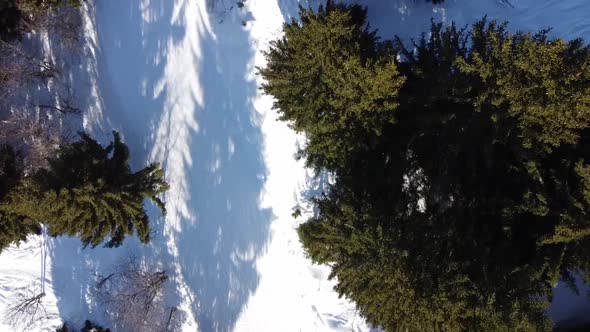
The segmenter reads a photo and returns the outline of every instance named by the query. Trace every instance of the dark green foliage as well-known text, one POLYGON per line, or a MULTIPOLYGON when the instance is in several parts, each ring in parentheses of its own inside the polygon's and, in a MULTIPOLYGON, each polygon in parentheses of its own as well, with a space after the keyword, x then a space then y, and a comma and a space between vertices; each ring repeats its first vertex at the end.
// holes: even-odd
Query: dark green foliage
POLYGON ((156 196, 166 191, 168 187, 163 178, 163 172, 158 163, 153 163, 138 172, 131 172, 129 165, 129 151, 126 145, 122 142, 118 133, 113 132, 114 141, 105 148, 83 132, 80 141, 61 147, 57 156, 49 160, 49 168, 38 172, 34 177, 26 181, 11 193, 6 209, 29 220, 46 223, 49 227, 49 234, 53 236, 66 235, 79 237, 84 245, 96 246, 108 238, 105 247, 115 247, 121 245, 125 237, 137 233, 141 242, 148 242, 150 238, 149 219, 143 207, 144 199, 150 199, 165 213, 164 203, 156 196))
POLYGON ((18 9, 16 4, 16 0, 0 0, 0 40, 5 41, 13 40, 19 37, 20 33, 20 24, 23 17, 23 13, 18 9))
POLYGON ((496 117, 496 121, 502 121, 504 117, 517 118, 519 129, 524 137, 523 142, 527 148, 537 147, 549 150, 562 144, 576 144, 581 132, 590 125, 590 101, 587 78, 590 74, 590 65, 588 61, 588 49, 580 39, 569 42, 562 40, 549 40, 545 30, 536 34, 517 34, 512 36, 507 33, 504 25, 498 26, 492 23, 488 26, 483 21, 474 25, 472 39, 477 43, 466 59, 459 59, 458 68, 467 75, 475 77, 487 89, 482 89, 476 99, 477 107, 483 108, 490 104, 499 108, 503 112, 496 117))
MULTIPOLYGON (((23 176, 22 165, 22 161, 18 153, 9 146, 3 144, 0 148, 0 203, 4 201, 9 192, 19 184, 23 176)), ((17 243, 22 240, 26 239, 27 235, 32 234, 40 234, 40 228, 38 223, 28 222, 23 218, 18 217, 0 209, 0 251, 12 243, 17 243)))
POLYGON ((309 141, 306 147, 301 151, 301 155, 306 157, 310 165, 332 167, 341 163, 341 155, 366 147, 370 140, 357 140, 364 137, 379 136, 381 124, 395 122, 396 94, 403 82, 391 57, 391 47, 378 42, 375 32, 370 31, 366 23, 366 10, 359 6, 334 6, 329 3, 326 7, 320 7, 318 12, 300 8, 301 22, 293 20, 283 26, 284 37, 271 43, 270 49, 266 54, 269 61, 267 68, 260 69, 260 74, 268 81, 262 86, 265 92, 276 97, 275 107, 279 112, 281 120, 287 121, 297 131, 305 132, 309 141))
POLYGON ((8 192, 17 185, 23 176, 22 161, 19 154, 9 145, 0 145, 0 199, 3 199, 8 192))
MULTIPOLYGON (((80 332, 110 332, 112 331, 108 328, 104 328, 88 320, 86 320, 83 327, 80 330, 80 332)), ((61 327, 56 330, 56 332, 74 332, 69 328, 67 323, 64 323, 61 327)))
MULTIPOLYGON (((579 40, 569 42, 548 38, 546 30, 536 34, 509 34, 504 25, 482 20, 467 31, 434 23, 431 30, 407 48, 398 38, 392 45, 402 60, 397 63, 387 43, 371 44, 368 59, 377 59, 373 73, 388 64, 397 69, 388 88, 391 104, 379 104, 365 117, 346 111, 364 104, 361 96, 350 99, 334 91, 350 86, 368 84, 375 76, 351 75, 330 89, 327 83, 339 75, 324 68, 324 63, 343 63, 339 56, 360 38, 348 40, 333 51, 323 42, 324 53, 313 49, 321 38, 307 44, 299 34, 306 29, 312 16, 315 36, 330 24, 328 11, 302 11, 302 22, 285 25, 285 38, 275 42, 267 56, 269 63, 262 73, 269 81, 264 90, 274 95, 281 117, 310 138, 310 145, 302 152, 311 166, 328 170, 336 175, 336 182, 327 193, 315 200, 319 213, 299 227, 300 238, 309 256, 316 262, 330 264, 338 293, 353 300, 370 323, 392 331, 542 331, 552 328, 545 311, 559 277, 573 286, 571 271, 590 271, 590 102, 590 49, 579 40), (326 110, 337 110, 329 122, 321 122, 326 110), (316 60, 319 64, 312 75, 304 75, 316 60), (293 65, 296 58, 307 65, 293 65), (339 143, 348 147, 333 150, 339 143), (333 129, 341 118, 347 120, 333 129)), ((358 29, 354 22, 344 20, 339 26, 345 31, 358 29)), ((338 14, 359 11, 356 7, 337 7, 338 14)), ((348 69, 336 66, 334 72, 348 69)))
POLYGON ((45 194, 45 202, 48 206, 45 213, 50 227, 50 234, 55 235, 65 234, 79 237, 85 245, 95 246, 101 243, 107 235, 111 238, 105 245, 109 247, 119 246, 126 235, 132 235, 135 230, 142 242, 148 242, 150 230, 148 217, 143 207, 144 199, 150 199, 165 213, 164 204, 157 196, 169 189, 163 178, 163 171, 156 162, 137 172, 131 172, 129 164, 129 149, 121 141, 118 133, 113 132, 114 141, 105 148, 85 134, 81 134, 81 140, 60 150, 56 158, 49 160, 49 170, 37 175, 41 190, 50 194, 45 194))
POLYGON ((110 332, 111 330, 107 328, 104 328, 100 326, 95 324, 88 320, 86 320, 84 326, 81 330, 81 332, 110 332))

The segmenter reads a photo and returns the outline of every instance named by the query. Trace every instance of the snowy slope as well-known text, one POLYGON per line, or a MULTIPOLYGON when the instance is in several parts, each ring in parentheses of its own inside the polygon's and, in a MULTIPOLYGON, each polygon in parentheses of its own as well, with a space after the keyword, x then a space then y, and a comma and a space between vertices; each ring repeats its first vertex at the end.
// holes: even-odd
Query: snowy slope
MULTIPOLYGON (((60 323, 58 317, 80 323, 87 318, 105 320, 93 299, 91 281, 96 274, 107 271, 113 262, 130 254, 140 257, 147 266, 164 269, 172 276, 167 302, 188 312, 185 331, 369 331, 350 304, 332 291, 333 282, 327 280, 328 268, 313 265, 305 257, 295 232, 297 222, 291 215, 293 206, 301 206, 309 213, 304 201, 305 196, 321 191, 322 181, 312 181, 312 177, 293 156, 300 139, 283 123, 277 121, 270 96, 261 96, 255 67, 264 65, 263 51, 271 40, 279 36, 282 22, 297 14, 297 0, 247 0, 245 9, 230 8, 234 1, 226 0, 227 6, 207 7, 206 0, 99 0, 85 4, 86 37, 88 42, 85 61, 76 74, 89 111, 84 119, 85 128, 105 141, 112 129, 120 130, 131 147, 134 166, 139 167, 152 160, 162 161, 171 189, 166 197, 168 213, 164 220, 153 210, 154 240, 147 246, 130 239, 118 249, 81 249, 79 240, 63 238, 50 239, 47 244, 47 296, 45 300, 51 319, 33 329, 49 331, 60 323)), ((444 6, 434 6, 419 0, 366 0, 372 27, 378 28, 383 36, 413 37, 428 29, 430 19, 467 24, 487 14, 491 19, 510 20, 512 29, 533 30, 553 26, 555 35, 569 38, 584 37, 590 41, 590 0, 511 0, 512 6, 496 0, 448 0, 444 6)), ((29 242, 0 254, 0 310, 4 309, 13 291, 41 275, 42 237, 33 237, 29 242)), ((576 301, 560 287, 552 313, 559 319, 567 317, 570 310, 558 310, 576 301)), ((7 325, 0 325, 0 331, 12 331, 7 325)))

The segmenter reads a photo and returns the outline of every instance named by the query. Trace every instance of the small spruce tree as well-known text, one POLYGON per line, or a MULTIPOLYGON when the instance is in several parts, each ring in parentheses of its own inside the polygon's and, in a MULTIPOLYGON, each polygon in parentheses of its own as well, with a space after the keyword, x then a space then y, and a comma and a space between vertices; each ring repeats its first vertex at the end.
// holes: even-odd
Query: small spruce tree
POLYGON ((132 172, 129 165, 129 151, 117 132, 113 132, 114 140, 107 147, 103 147, 89 136, 81 132, 81 140, 61 148, 56 157, 49 159, 49 169, 39 171, 35 176, 23 183, 9 195, 9 202, 4 209, 38 223, 46 223, 49 227, 49 234, 53 236, 64 235, 79 237, 85 246, 90 245, 94 247, 108 239, 104 246, 113 247, 121 245, 125 237, 136 232, 141 242, 148 242, 150 238, 150 229, 148 216, 143 206, 145 199, 150 199, 165 213, 164 202, 157 196, 169 189, 163 178, 163 172, 158 163, 153 163, 136 172, 132 172))

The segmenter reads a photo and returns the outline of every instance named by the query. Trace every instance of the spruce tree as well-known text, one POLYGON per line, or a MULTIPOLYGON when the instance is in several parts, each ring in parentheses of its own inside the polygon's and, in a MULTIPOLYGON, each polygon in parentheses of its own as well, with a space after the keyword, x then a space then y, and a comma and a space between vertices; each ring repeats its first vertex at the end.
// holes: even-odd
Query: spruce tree
POLYGON ((370 30, 366 22, 366 10, 360 6, 333 5, 330 1, 326 6, 321 6, 317 12, 300 7, 300 21, 293 20, 283 25, 284 37, 271 43, 270 49, 266 54, 268 65, 259 71, 266 81, 262 89, 276 98, 275 109, 280 113, 280 119, 288 122, 295 131, 307 133, 308 143, 300 153, 307 159, 308 164, 315 167, 336 166, 344 153, 366 147, 370 142, 369 137, 379 136, 382 124, 395 122, 395 110, 397 106, 397 92, 403 82, 392 59, 390 44, 379 42, 375 32, 370 30), (358 138, 368 138, 359 142, 358 138))
POLYGON ((65 235, 79 237, 85 246, 90 245, 94 247, 106 240, 105 247, 115 247, 121 245, 125 237, 136 232, 140 240, 145 243, 150 239, 149 219, 143 206, 145 199, 150 199, 165 213, 165 206, 158 196, 169 188, 163 178, 163 172, 158 163, 153 163, 136 172, 132 172, 129 165, 129 151, 117 132, 113 132, 114 140, 105 148, 86 134, 81 133, 81 140, 61 148, 56 157, 49 160, 49 168, 41 171, 26 181, 11 193, 5 209, 28 220, 47 224, 51 236, 65 235))
MULTIPOLYGON (((327 17, 331 10, 315 13, 302 9, 302 22, 284 25, 285 36, 270 47, 268 67, 260 72, 270 81, 264 89, 275 97, 281 118, 308 136, 310 143, 302 153, 310 165, 330 171, 337 177, 330 190, 314 200, 319 213, 298 228, 306 252, 316 262, 330 264, 338 293, 351 299, 369 322, 388 331, 534 331, 551 329, 551 322, 544 312, 551 300, 552 288, 560 278, 573 286, 572 271, 590 271, 590 203, 590 125, 588 118, 590 87, 590 49, 580 40, 569 41, 548 38, 546 30, 536 34, 508 33, 506 25, 481 20, 468 29, 433 24, 430 32, 407 46, 400 40, 373 44, 371 59, 380 59, 380 67, 393 63, 397 83, 388 87, 395 107, 373 108, 386 111, 346 117, 347 110, 363 105, 362 98, 342 99, 325 83, 348 73, 332 74, 323 63, 342 63, 339 51, 319 52, 297 35, 309 25, 309 17, 327 17), (304 75, 316 53, 326 55, 311 76, 304 75), (325 110, 344 110, 336 113, 324 131, 321 121, 325 110), (375 121, 370 115, 392 115, 385 121, 375 121), (300 59, 305 65, 295 65, 290 59, 300 59), (334 119, 345 119, 338 128, 334 119), (340 103, 324 102, 336 98, 340 103), (344 143, 348 148, 333 148, 344 143)), ((317 20, 317 36, 328 20, 317 20)), ((354 21, 343 21, 342 26, 354 31, 354 21)), ((352 7, 338 7, 341 13, 357 10, 352 7)), ((347 67, 336 67, 335 71, 346 71, 347 67)), ((349 41, 337 47, 350 47, 349 41)))

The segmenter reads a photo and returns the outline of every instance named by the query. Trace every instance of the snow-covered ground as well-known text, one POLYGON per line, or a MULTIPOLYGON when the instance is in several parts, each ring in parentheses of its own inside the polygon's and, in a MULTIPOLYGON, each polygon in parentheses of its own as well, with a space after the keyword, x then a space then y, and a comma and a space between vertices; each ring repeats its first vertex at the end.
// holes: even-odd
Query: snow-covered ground
MULTIPOLYGON (((34 326, 34 330, 53 331, 62 319, 80 323, 88 317, 109 325, 93 298, 92 279, 98 273, 104 273, 120 258, 132 254, 139 257, 148 267, 165 269, 171 277, 167 302, 188 312, 185 331, 369 331, 350 303, 332 292, 333 282, 327 281, 328 268, 311 264, 304 256, 295 231, 298 221, 291 216, 293 207, 300 206, 309 213, 303 198, 321 190, 322 181, 312 181, 312 175, 293 156, 300 140, 271 110, 272 98, 260 94, 256 66, 264 66, 263 52, 269 41, 278 38, 283 21, 297 15, 298 0, 247 0, 245 8, 237 8, 234 1, 226 0, 226 6, 207 7, 206 0, 90 0, 84 6, 86 44, 84 61, 74 68, 72 74, 82 97, 81 104, 88 109, 84 119, 85 129, 106 141, 112 129, 120 130, 131 149, 134 166, 139 167, 155 160, 163 162, 171 189, 166 196, 168 215, 162 219, 152 207, 153 240, 148 246, 129 239, 118 249, 82 249, 78 240, 65 238, 49 239, 44 246, 42 237, 35 237, 18 248, 11 248, 0 255, 0 310, 4 309, 15 289, 32 283, 42 276, 42 260, 46 259, 46 306, 50 319, 34 326)), ((490 19, 509 20, 511 29, 530 30, 552 27, 555 35, 567 38, 590 37, 590 0, 510 0, 512 5, 496 0, 447 0, 445 4, 434 6, 421 0, 363 0, 368 5, 370 22, 387 38, 397 34, 405 38, 416 36, 429 28, 430 20, 467 24, 487 14, 490 19)), ((567 318, 572 304, 583 303, 559 286, 550 312, 557 319, 567 318)), ((0 324, 0 331, 12 331, 11 327, 0 324)), ((315 6, 319 0, 309 0, 315 6)))

